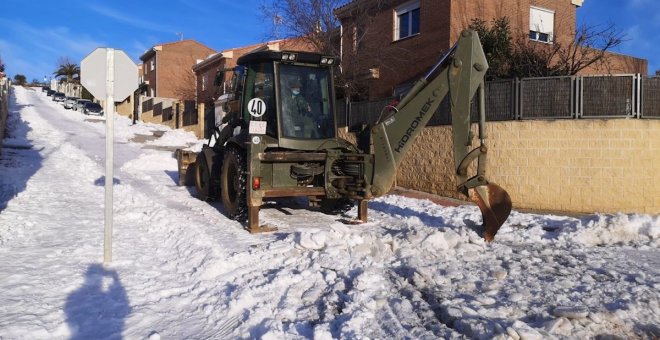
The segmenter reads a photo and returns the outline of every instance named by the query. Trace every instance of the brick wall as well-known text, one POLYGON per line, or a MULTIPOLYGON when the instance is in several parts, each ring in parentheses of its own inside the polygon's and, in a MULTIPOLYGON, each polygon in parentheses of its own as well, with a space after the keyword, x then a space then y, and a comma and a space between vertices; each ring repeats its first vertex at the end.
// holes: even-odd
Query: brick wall
MULTIPOLYGON (((570 211, 575 212, 617 212, 660 213, 660 172, 657 168, 660 162, 660 120, 613 119, 603 120, 529 121, 495 122, 487 123, 489 153, 487 173, 489 179, 505 188, 510 193, 515 208, 570 211)), ((397 179, 397 186, 458 198, 455 188, 451 150, 451 128, 439 127, 425 128, 402 163, 397 179)))

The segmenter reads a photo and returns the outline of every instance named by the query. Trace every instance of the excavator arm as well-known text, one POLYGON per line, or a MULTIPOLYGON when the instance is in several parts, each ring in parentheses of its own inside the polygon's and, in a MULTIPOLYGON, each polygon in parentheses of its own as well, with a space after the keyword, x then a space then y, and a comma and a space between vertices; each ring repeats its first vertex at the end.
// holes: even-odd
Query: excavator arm
POLYGON ((512 205, 510 197, 506 191, 486 178, 486 164, 487 148, 485 144, 485 89, 484 78, 488 65, 477 33, 470 30, 464 30, 455 46, 430 70, 426 76, 419 80, 397 106, 393 115, 373 127, 371 131, 374 148, 374 168, 378 169, 374 174, 370 189, 373 196, 380 196, 388 192, 393 185, 399 165, 416 138, 427 124, 446 96, 449 96, 452 122, 453 150, 457 190, 477 204, 483 215, 483 237, 488 241, 492 241, 495 235, 510 213, 512 205), (471 130, 470 114, 471 100, 477 95, 479 114, 478 135, 479 145, 473 147, 472 142, 474 136, 471 130), (476 174, 468 178, 468 167, 476 160, 476 174))

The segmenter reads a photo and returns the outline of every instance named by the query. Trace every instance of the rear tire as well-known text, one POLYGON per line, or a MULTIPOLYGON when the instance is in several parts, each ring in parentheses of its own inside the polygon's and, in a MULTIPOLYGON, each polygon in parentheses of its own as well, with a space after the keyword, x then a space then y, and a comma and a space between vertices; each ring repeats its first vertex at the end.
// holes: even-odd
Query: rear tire
POLYGON ((242 151, 231 147, 226 149, 222 168, 221 183, 222 191, 221 189, 222 202, 228 217, 237 221, 244 222, 247 218, 247 176, 245 156, 242 151))
POLYGON ((208 164, 205 156, 203 152, 200 152, 196 159, 195 164, 195 187, 197 191, 198 197, 200 200, 209 201, 213 201, 217 199, 216 193, 219 191, 214 187, 210 172, 208 168, 208 164))

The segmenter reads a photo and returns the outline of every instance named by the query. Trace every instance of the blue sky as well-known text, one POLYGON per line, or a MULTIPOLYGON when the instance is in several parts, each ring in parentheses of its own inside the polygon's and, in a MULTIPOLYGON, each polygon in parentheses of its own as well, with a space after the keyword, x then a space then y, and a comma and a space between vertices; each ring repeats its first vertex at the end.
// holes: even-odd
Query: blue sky
MULTIPOLYGON (((184 38, 194 39, 214 49, 219 50, 262 42, 272 37, 271 26, 265 23, 259 8, 263 0, 249 0, 235 1, 213 0, 126 1, 70 0, 55 1, 33 0, 3 0, 0 15, 0 54, 7 67, 6 72, 11 76, 17 73, 25 74, 29 81, 50 76, 57 66, 58 58, 66 56, 77 63, 96 47, 110 47, 122 49, 136 61, 145 50, 156 44, 180 39, 177 33, 183 33, 184 38)), ((627 41, 618 48, 617 52, 648 59, 650 74, 660 68, 660 6, 660 0, 585 0, 583 7, 578 9, 578 24, 595 25, 613 23, 627 35, 627 41)))

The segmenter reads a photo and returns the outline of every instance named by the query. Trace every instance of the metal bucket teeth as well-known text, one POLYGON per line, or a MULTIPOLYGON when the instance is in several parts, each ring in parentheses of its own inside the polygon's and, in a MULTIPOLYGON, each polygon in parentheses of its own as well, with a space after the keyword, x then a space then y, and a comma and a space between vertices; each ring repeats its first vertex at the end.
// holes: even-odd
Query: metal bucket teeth
POLYGON ((483 236, 485 240, 489 242, 493 240, 496 234, 508 217, 512 208, 512 203, 509 194, 502 188, 495 184, 488 184, 473 188, 470 193, 470 199, 477 204, 481 211, 483 216, 483 236))

